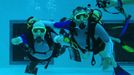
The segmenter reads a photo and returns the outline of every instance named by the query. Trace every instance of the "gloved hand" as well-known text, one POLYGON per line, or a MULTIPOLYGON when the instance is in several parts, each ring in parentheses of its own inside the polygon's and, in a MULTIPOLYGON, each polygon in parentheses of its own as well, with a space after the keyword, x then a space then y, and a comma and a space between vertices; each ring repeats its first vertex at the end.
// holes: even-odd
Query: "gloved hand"
POLYGON ((62 45, 66 45, 69 46, 69 40, 70 42, 69 38, 63 36, 63 35, 59 35, 54 38, 54 42, 59 43, 62 45))
POLYGON ((12 44, 14 45, 18 45, 22 43, 23 41, 21 37, 15 37, 17 38, 13 38, 11 41, 12 44))
POLYGON ((99 10, 94 10, 93 13, 92 17, 94 21, 100 23, 98 24, 103 24, 102 19, 101 21, 102 16, 102 12, 99 10))
POLYGON ((28 28, 31 27, 32 27, 32 26, 35 22, 40 21, 38 19, 32 16, 28 18, 27 23, 28 28))

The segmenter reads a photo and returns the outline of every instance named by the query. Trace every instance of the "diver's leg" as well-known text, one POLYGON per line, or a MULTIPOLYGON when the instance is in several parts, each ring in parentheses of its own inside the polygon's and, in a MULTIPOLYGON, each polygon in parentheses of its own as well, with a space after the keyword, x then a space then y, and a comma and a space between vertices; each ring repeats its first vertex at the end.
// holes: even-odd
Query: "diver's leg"
POLYGON ((29 53, 27 53, 27 56, 30 60, 29 64, 26 66, 25 73, 33 74, 36 75, 37 73, 37 68, 36 67, 40 61, 41 60, 39 60, 34 57, 29 53))
POLYGON ((119 63, 118 65, 114 58, 114 56, 110 57, 105 56, 107 55, 105 51, 103 51, 99 53, 103 59, 104 59, 102 65, 103 63, 103 70, 108 69, 111 64, 114 69, 114 71, 115 75, 131 75, 121 67, 120 67, 119 63))
POLYGON ((119 6, 119 4, 122 6, 128 4, 134 4, 134 0, 114 0, 110 0, 110 4, 107 4, 107 8, 111 7, 115 7, 120 13, 124 15, 126 19, 130 17, 132 15, 127 14, 124 9, 124 8, 119 6), (119 2, 121 1, 121 5, 119 2))
POLYGON ((115 7, 124 17, 125 15, 125 21, 129 20, 131 17, 131 15, 127 13, 126 12, 123 7, 115 7))
POLYGON ((30 62, 26 67, 25 73, 35 74, 36 75, 37 73, 37 68, 36 67, 39 62, 35 61, 30 61, 30 62))
POLYGON ((118 64, 117 63, 114 58, 111 59, 112 67, 113 65, 115 75, 129 75, 131 74, 126 71, 118 64))
POLYGON ((112 63, 114 70, 115 75, 132 75, 129 73, 125 70, 118 64, 116 63, 115 59, 112 59, 112 63))
POLYGON ((126 71, 121 67, 119 66, 121 65, 117 65, 116 69, 115 67, 114 70, 115 75, 132 75, 126 71))
POLYGON ((60 54, 61 56, 64 52, 65 54, 65 52, 68 47, 68 46, 63 45, 61 48, 60 54))
POLYGON ((81 57, 79 51, 77 49, 70 47, 68 47, 69 55, 70 55, 70 59, 78 62, 81 62, 81 57))
MULTIPOLYGON (((110 0, 110 4, 108 4, 107 3, 106 8, 113 7, 117 7, 119 3, 117 2, 120 0, 110 0)), ((131 5, 129 4, 134 4, 134 0, 121 0, 123 5, 129 5, 127 4, 131 5)), ((100 4, 103 5, 103 4, 104 3, 100 4)), ((101 0, 103 1, 105 0, 101 0)))
POLYGON ((102 63, 103 67, 102 65, 103 69, 104 70, 105 70, 109 68, 111 64, 114 68, 115 66, 116 68, 117 64, 114 60, 114 59, 113 55, 112 57, 108 57, 105 51, 102 51, 99 53, 102 59, 102 63))

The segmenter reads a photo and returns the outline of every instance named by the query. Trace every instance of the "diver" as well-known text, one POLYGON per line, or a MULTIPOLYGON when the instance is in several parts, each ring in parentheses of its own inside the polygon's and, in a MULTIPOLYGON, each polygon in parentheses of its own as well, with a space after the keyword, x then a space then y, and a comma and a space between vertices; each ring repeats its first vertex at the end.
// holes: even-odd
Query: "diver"
POLYGON ((125 17, 125 19, 124 26, 120 35, 119 38, 122 40, 121 36, 122 37, 124 35, 127 28, 129 24, 131 17, 131 15, 126 13, 126 11, 124 9, 123 5, 126 4, 133 4, 134 2, 133 0, 96 0, 97 4, 96 5, 100 8, 101 8, 105 11, 111 14, 119 14, 120 13, 124 15, 125 17), (111 7, 116 7, 114 8, 118 10, 118 12, 111 12, 107 9, 111 7))
POLYGON ((45 68, 47 68, 49 64, 49 62, 51 62, 52 61, 54 57, 58 57, 61 53, 60 54, 61 45, 57 43, 54 42, 53 39, 56 35, 57 37, 57 33, 52 29, 48 26, 43 23, 42 21, 38 20, 33 17, 30 17, 27 21, 27 28, 29 29, 25 29, 25 30, 24 34, 21 34, 20 36, 12 38, 12 40, 11 41, 13 45, 18 45, 22 47, 22 50, 23 48, 27 57, 30 61, 30 62, 27 66, 25 72, 26 73, 32 74, 36 75, 37 74, 37 70, 38 70, 36 66, 39 64, 37 63, 42 63, 47 62, 45 66, 45 68))
MULTIPOLYGON (((42 23, 44 23, 45 24, 45 26, 48 26, 51 28, 55 31, 55 33, 58 33, 58 35, 54 38, 54 41, 55 43, 60 43, 61 46, 61 49, 60 49, 60 55, 63 54, 67 50, 69 51, 69 55, 71 60, 77 61, 77 62, 81 62, 80 52, 78 51, 78 49, 72 46, 72 47, 70 47, 70 44, 67 43, 71 40, 68 39, 69 34, 68 34, 68 30, 65 30, 63 28, 59 28, 54 26, 54 23, 57 23, 53 21, 48 21, 48 20, 40 20, 40 21, 42 21, 42 23), (61 39, 60 42, 58 40, 61 39), (62 43, 60 43, 61 41, 63 41, 62 43), (65 36, 67 37, 65 38, 65 36), (63 37, 64 34, 64 37, 63 37)), ((31 27, 34 22, 39 21, 39 19, 35 18, 35 17, 30 17, 28 22, 27 22, 28 27, 31 27)), ((60 22, 63 22, 66 18, 63 19, 63 18, 60 20, 60 22)))
POLYGON ((133 52, 133 48, 132 48, 128 46, 123 43, 124 41, 123 42, 123 37, 125 34, 128 28, 130 22, 131 16, 132 15, 127 14, 124 9, 123 7, 124 3, 125 5, 128 4, 134 4, 134 1, 132 0, 96 0, 97 4, 96 4, 99 8, 103 8, 104 10, 105 11, 111 14, 117 14, 121 13, 125 16, 125 20, 124 25, 121 32, 118 37, 118 38, 121 42, 120 43, 124 49, 128 51, 129 52, 133 52), (112 12, 108 11, 108 7, 109 9, 110 7, 114 7, 120 12, 112 12))
MULTIPOLYGON (((55 36, 57 37, 53 40, 57 43, 61 43, 59 44, 67 43, 65 44, 71 47, 71 49, 79 50, 84 54, 88 52, 92 51, 93 53, 91 64, 94 65, 95 65, 96 61, 95 60, 94 55, 99 54, 102 58, 103 69, 105 70, 106 69, 112 64, 112 65, 114 69, 115 75, 131 75, 127 72, 117 64, 114 58, 113 53, 114 55, 113 48, 113 43, 110 36, 108 34, 105 30, 101 25, 103 23, 101 19, 102 15, 101 11, 97 9, 92 9, 90 10, 84 7, 78 7, 74 9, 71 18, 68 19, 64 17, 65 18, 62 18, 60 22, 58 22, 44 21, 44 24, 51 26, 53 29, 58 28, 62 29, 61 34, 62 35, 55 36), (81 40, 79 39, 78 38, 78 37, 82 38, 81 40)), ((74 51, 72 55, 76 53, 74 51)), ((78 57, 78 61, 82 61, 79 59, 78 57)), ((79 53, 77 52, 76 52, 77 53, 79 57, 79 53)))
POLYGON ((103 10, 111 14, 119 14, 120 13, 124 15, 125 17, 125 22, 129 20, 130 20, 131 16, 132 15, 127 14, 124 9, 123 5, 126 4, 130 4, 134 3, 134 1, 132 0, 96 0, 97 4, 96 5, 100 8, 105 9, 103 10), (107 9, 111 7, 116 7, 114 8, 118 10, 118 12, 111 12, 107 9))
POLYGON ((107 69, 112 63, 112 65, 114 69, 115 75, 131 75, 127 72, 117 64, 114 58, 113 53, 114 55, 113 49, 114 45, 109 35, 101 25, 103 23, 101 19, 102 15, 101 15, 102 13, 97 9, 92 9, 90 10, 84 7, 78 7, 73 10, 73 12, 72 17, 66 20, 65 21, 65 17, 62 22, 58 22, 54 23, 53 24, 55 28, 62 28, 66 30, 69 30, 69 35, 67 36, 56 36, 57 38, 57 42, 61 43, 66 42, 61 39, 69 37, 67 42, 71 45, 70 46, 80 50, 80 51, 84 53, 92 51, 93 53, 91 64, 94 65, 95 65, 96 61, 95 60, 94 55, 99 54, 102 58, 103 70, 107 69), (78 39, 79 36, 82 39, 78 39))

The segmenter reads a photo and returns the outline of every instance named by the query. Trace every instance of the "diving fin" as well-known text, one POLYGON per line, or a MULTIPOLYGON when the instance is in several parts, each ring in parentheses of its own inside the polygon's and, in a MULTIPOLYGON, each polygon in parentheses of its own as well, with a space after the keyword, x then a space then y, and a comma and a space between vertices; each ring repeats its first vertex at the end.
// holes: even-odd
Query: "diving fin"
POLYGON ((127 15, 129 16, 125 19, 125 24, 120 34, 119 35, 120 40, 126 32, 126 31, 128 28, 131 17, 131 15, 127 15))
POLYGON ((116 66, 118 67, 114 68, 115 75, 132 75, 126 71, 118 65, 116 66))

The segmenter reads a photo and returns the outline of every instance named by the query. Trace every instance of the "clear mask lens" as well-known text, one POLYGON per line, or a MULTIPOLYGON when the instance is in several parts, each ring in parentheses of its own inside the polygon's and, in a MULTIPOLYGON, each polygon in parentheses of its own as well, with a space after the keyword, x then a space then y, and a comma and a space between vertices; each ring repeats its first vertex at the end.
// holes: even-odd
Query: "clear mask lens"
POLYGON ((88 14, 84 13, 85 14, 79 14, 75 16, 76 21, 77 20, 80 20, 81 18, 86 19, 88 18, 88 14))
POLYGON ((39 31, 42 33, 46 32, 44 31, 46 30, 41 28, 40 28, 33 29, 33 32, 36 33, 39 31))

